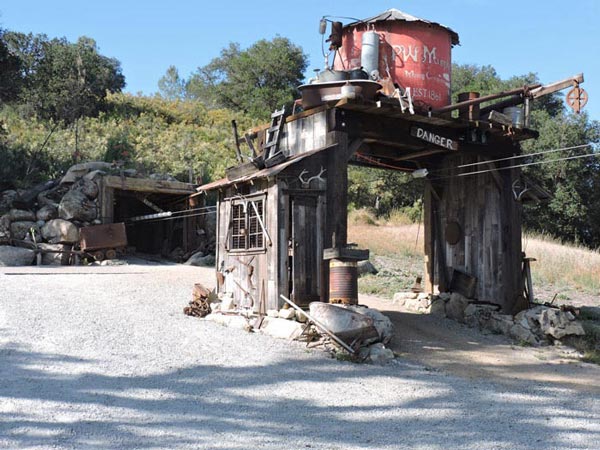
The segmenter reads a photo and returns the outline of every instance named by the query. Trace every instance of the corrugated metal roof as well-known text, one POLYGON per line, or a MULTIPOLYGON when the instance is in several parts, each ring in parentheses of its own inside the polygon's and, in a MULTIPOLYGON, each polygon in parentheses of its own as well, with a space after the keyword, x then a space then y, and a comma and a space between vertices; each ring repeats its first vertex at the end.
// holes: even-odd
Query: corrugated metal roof
POLYGON ((296 155, 280 164, 269 168, 265 168, 251 174, 232 180, 225 178, 203 185, 197 188, 197 192, 204 192, 250 181, 255 179, 264 178, 276 175, 288 167, 302 160, 307 157, 336 146, 337 144, 330 145, 313 150, 296 155))
POLYGON ((393 8, 382 13, 372 17, 351 23, 343 28, 355 26, 362 23, 374 23, 384 21, 395 21, 418 22, 441 27, 445 29, 450 33, 453 45, 459 44, 459 35, 450 28, 439 23, 419 18, 403 12, 397 9, 393 8))

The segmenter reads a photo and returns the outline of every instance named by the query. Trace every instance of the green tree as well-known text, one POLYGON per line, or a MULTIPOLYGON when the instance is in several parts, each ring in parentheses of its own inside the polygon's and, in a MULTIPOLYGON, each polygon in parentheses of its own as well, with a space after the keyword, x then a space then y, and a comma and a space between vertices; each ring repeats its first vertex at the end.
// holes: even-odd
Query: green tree
POLYGON ((23 80, 21 72, 22 62, 16 55, 12 54, 4 40, 4 31, 0 29, 0 101, 6 102, 16 99, 21 89, 23 80))
POLYGON ((213 60, 207 65, 198 69, 188 81, 186 89, 188 97, 200 100, 210 107, 218 106, 244 112, 258 118, 268 118, 272 111, 285 105, 290 105, 297 96, 297 86, 303 81, 303 73, 307 66, 307 58, 302 49, 286 38, 276 36, 272 41, 260 40, 244 51, 238 44, 233 43, 221 51, 221 55, 213 60))
POLYGON ((160 78, 158 82, 159 94, 164 98, 168 100, 175 100, 185 98, 186 83, 180 76, 176 66, 170 65, 164 76, 160 78))
POLYGON ((24 84, 21 94, 21 101, 26 105, 39 117, 63 122, 69 124, 84 116, 95 116, 104 108, 107 92, 119 92, 126 84, 118 61, 99 54, 95 41, 91 38, 80 37, 74 45, 63 38, 50 40, 44 35, 37 35, 9 32, 5 37, 8 48, 21 59, 24 84))

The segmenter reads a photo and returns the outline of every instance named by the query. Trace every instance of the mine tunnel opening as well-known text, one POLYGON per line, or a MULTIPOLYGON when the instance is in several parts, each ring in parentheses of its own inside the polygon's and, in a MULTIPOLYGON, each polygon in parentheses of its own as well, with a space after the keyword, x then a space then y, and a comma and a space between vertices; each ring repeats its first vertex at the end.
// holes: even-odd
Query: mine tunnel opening
POLYGON ((133 222, 130 218, 149 215, 156 215, 167 212, 177 213, 186 209, 186 197, 181 195, 146 193, 122 190, 115 190, 114 199, 114 222, 125 222, 128 244, 132 252, 144 254, 168 256, 176 249, 184 246, 184 221, 180 218, 183 214, 176 214, 170 217, 161 217, 153 219, 145 219, 133 222))

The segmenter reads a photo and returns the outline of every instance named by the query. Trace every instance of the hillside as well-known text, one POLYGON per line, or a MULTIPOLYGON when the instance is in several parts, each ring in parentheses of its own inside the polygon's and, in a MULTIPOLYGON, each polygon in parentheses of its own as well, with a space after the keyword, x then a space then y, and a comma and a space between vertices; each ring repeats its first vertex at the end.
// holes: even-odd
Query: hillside
MULTIPOLYGON (((354 211, 351 215, 349 222, 349 241, 357 243, 361 247, 371 249, 371 260, 380 273, 376 275, 367 275, 360 278, 359 290, 364 293, 390 297, 396 292, 409 289, 413 286, 416 277, 423 275, 423 225, 402 223, 402 220, 390 221, 377 221, 367 213, 354 211)), ((536 302, 550 302, 556 294, 555 304, 570 304, 576 306, 600 306, 600 252, 577 246, 564 244, 542 235, 524 233, 522 248, 527 256, 537 259, 532 264, 532 272, 536 302)))

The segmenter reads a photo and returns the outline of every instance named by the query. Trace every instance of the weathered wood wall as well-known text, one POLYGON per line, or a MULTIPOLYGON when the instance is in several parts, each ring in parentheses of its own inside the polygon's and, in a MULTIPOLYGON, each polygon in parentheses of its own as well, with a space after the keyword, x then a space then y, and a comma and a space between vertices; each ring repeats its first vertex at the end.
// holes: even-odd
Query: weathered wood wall
POLYGON ((511 312, 519 302, 522 292, 521 261, 521 205, 513 199, 512 182, 518 174, 516 169, 490 172, 460 177, 456 176, 460 172, 493 169, 491 164, 473 166, 466 169, 456 169, 461 165, 484 161, 481 157, 464 154, 445 158, 438 167, 443 172, 438 172, 440 179, 429 186, 425 198, 425 224, 426 286, 430 291, 436 283, 442 292, 449 287, 453 269, 457 269, 477 278, 475 297, 479 300, 500 304, 505 312, 511 312), (454 246, 447 242, 446 228, 449 222, 458 222, 462 231, 460 239, 454 246))

